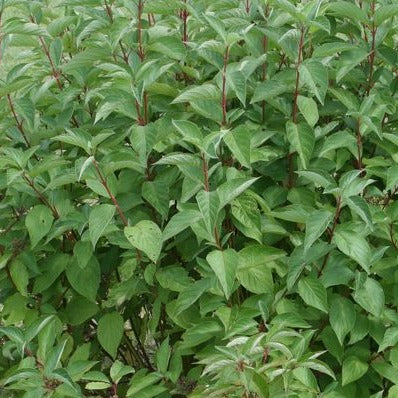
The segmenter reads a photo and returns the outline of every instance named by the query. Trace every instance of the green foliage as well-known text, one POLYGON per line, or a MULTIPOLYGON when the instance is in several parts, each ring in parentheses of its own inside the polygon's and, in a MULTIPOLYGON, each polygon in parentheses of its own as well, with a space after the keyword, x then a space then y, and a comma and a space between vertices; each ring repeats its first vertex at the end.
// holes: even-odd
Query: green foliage
POLYGON ((398 243, 398 206, 397 69, 398 5, 396 0, 299 1, 287 0, 0 0, 0 338, 0 396, 5 398, 160 397, 259 398, 278 397, 323 398, 398 397, 398 282, 396 278, 398 243))

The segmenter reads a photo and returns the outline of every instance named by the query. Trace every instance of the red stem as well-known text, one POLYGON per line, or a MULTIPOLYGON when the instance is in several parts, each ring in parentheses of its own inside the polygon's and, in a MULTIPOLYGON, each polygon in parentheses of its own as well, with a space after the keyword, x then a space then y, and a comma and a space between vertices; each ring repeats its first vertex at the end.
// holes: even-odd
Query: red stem
POLYGON ((147 92, 144 92, 144 125, 148 124, 148 96, 147 92))
POLYGON ((142 39, 142 23, 141 18, 142 20, 143 6, 143 0, 138 0, 138 17, 137 15, 138 21, 138 27, 137 25, 138 33, 138 55, 140 59, 141 62, 143 62, 145 56, 143 48, 142 39))
POLYGON ((113 22, 113 15, 112 10, 107 1, 108 0, 104 0, 105 6, 106 11, 109 18, 111 22, 112 24, 113 22))
POLYGON ((105 189, 108 194, 118 213, 125 227, 126 226, 128 225, 128 221, 120 207, 119 203, 115 197, 112 193, 102 173, 96 160, 94 159, 93 158, 93 163, 99 177, 101 183, 105 189))
POLYGON ((60 216, 58 211, 55 206, 51 205, 47 198, 44 195, 35 185, 33 180, 28 177, 24 174, 22 176, 23 178, 27 183, 35 192, 42 203, 50 209, 55 219, 59 219, 60 216))
MULTIPOLYGON (((187 24, 188 12, 186 8, 184 8, 181 12, 181 17, 183 21, 183 37, 182 39, 185 46, 187 46, 188 39, 187 24)), ((188 0, 184 0, 184 3, 186 7, 187 1, 188 0)))
POLYGON ((63 88, 63 86, 60 80, 60 75, 57 69, 56 68, 48 49, 43 38, 40 36, 39 35, 39 40, 42 46, 44 52, 50 63, 52 71, 53 76, 55 79, 59 89, 62 90, 63 88))
POLYGON ((225 126, 227 122, 227 103, 226 82, 226 76, 227 66, 229 58, 229 46, 227 46, 224 56, 224 63, 222 73, 222 98, 221 102, 222 110, 222 126, 225 126))
MULTIPOLYGON (((372 23, 371 37, 372 35, 371 51, 369 57, 369 71, 368 86, 366 91, 366 95, 369 95, 369 93, 373 85, 374 60, 375 56, 375 47, 377 28, 374 23, 374 20, 372 23)), ((373 0, 371 4, 371 9, 373 17, 374 17, 375 9, 375 0, 373 0)))
POLYGON ((1 32, 2 24, 3 9, 1 9, 0 12, 0 65, 2 61, 2 59, 1 46, 3 38, 3 36, 1 32))
POLYGON ((9 106, 15 120, 17 127, 21 134, 25 142, 27 147, 29 148, 32 146, 31 145, 26 135, 23 127, 23 123, 19 121, 12 101, 11 98, 10 94, 7 94, 7 98, 9 106))
POLYGON ((246 0, 246 11, 248 15, 250 12, 250 0, 246 0))
POLYGON ((357 123, 356 133, 357 153, 358 153, 357 166, 358 169, 361 170, 363 169, 362 160, 362 138, 360 130, 361 122, 360 118, 358 118, 357 123))
POLYGON ((204 179, 205 191, 209 192, 210 190, 209 184, 208 167, 204 154, 202 152, 201 156, 202 160, 202 164, 204 179))
MULTIPOLYGON (((265 34, 264 36, 263 39, 263 50, 264 54, 266 54, 268 49, 268 38, 265 34)), ((266 79, 267 65, 267 64, 265 61, 262 66, 262 79, 263 83, 266 79)), ((262 102, 262 120, 263 124, 265 120, 265 113, 266 103, 264 99, 262 102)))

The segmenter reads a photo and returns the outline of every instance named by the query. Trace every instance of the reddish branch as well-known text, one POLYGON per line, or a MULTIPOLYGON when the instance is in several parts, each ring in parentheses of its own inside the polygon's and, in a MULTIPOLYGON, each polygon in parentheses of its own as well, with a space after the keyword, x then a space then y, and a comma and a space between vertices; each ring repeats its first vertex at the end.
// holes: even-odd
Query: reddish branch
POLYGON ((141 62, 143 62, 145 56, 143 48, 142 37, 142 22, 143 4, 143 0, 138 0, 138 17, 137 15, 138 21, 137 20, 138 26, 137 25, 138 42, 138 55, 140 59, 141 62))
POLYGON ((48 48, 45 43, 44 39, 40 36, 39 35, 39 40, 41 44, 43 50, 50 63, 51 68, 53 76, 55 79, 58 87, 61 91, 63 88, 63 86, 60 79, 60 75, 55 65, 51 56, 48 48))
POLYGON ((185 46, 187 46, 188 39, 187 24, 187 19, 189 14, 186 8, 187 0, 184 0, 185 7, 181 12, 181 18, 183 22, 183 35, 182 40, 185 46))
MULTIPOLYGON (((45 54, 50 64, 52 73, 53 76, 56 81, 58 87, 62 92, 63 88, 63 85, 60 79, 60 74, 55 65, 48 48, 43 37, 39 35, 39 40, 41 44, 43 51, 45 54)), ((79 124, 76 119, 75 116, 72 116, 72 122, 75 127, 79 127, 79 124)), ((31 17, 31 22, 35 24, 35 21, 33 17, 31 17)))
POLYGON ((208 192, 210 191, 209 182, 208 169, 208 165, 205 158, 204 154, 202 152, 201 156, 202 160, 202 166, 204 179, 204 183, 205 191, 208 192))
POLYGON ((227 102, 226 81, 226 76, 227 68, 229 57, 229 53, 230 49, 228 45, 227 47, 224 56, 224 61, 222 73, 222 97, 221 101, 222 111, 222 126, 225 126, 227 122, 227 102))
MULTIPOLYGON (((298 57, 296 65, 296 78, 294 96, 293 100, 292 119, 293 123, 297 123, 298 106, 297 102, 299 94, 300 69, 303 58, 303 46, 304 42, 305 28, 301 26, 300 33, 300 37, 298 51, 298 57)), ((293 153, 288 153, 288 165, 289 169, 288 186, 290 189, 293 185, 293 153)))
POLYGON ((27 147, 29 148, 32 146, 31 145, 25 133, 23 126, 23 122, 19 120, 15 110, 15 108, 10 95, 8 94, 7 93, 7 98, 9 106, 15 120, 16 124, 16 125, 22 136, 24 140, 27 147))
MULTIPOLYGON (((262 81, 264 82, 266 79, 267 66, 267 62, 265 61, 262 66, 262 81)), ((264 54, 266 54, 268 49, 268 38, 265 34, 264 36, 263 39, 263 50, 264 54)), ((262 120, 263 124, 265 120, 265 110, 266 104, 264 99, 262 102, 262 120)))
POLYGON ((127 227, 128 223, 127 219, 125 216, 117 200, 111 191, 108 184, 101 171, 97 161, 93 158, 93 163, 99 177, 101 183, 105 189, 108 194, 118 213, 125 227, 126 225, 127 227))
POLYGON ((246 6, 245 6, 247 14, 251 13, 250 12, 250 0, 246 0, 246 6))
MULTIPOLYGON (((209 180, 208 165, 204 155, 202 152, 201 156, 202 160, 202 165, 204 180, 204 188, 206 192, 209 192, 210 190, 209 180)), ((217 246, 219 250, 222 250, 222 247, 220 237, 217 226, 215 226, 214 229, 214 238, 217 246)))
POLYGON ((26 182, 34 191, 37 195, 40 201, 51 210, 52 214, 55 219, 58 219, 60 216, 58 211, 55 206, 52 205, 44 195, 35 185, 33 180, 24 174, 22 176, 23 178, 26 182))
POLYGON ((104 0, 105 5, 105 9, 109 18, 111 22, 112 24, 113 22, 113 13, 111 8, 107 1, 108 0, 104 0))
MULTIPOLYGON (((0 64, 2 60, 1 43, 2 45, 2 42, 3 36, 1 31, 2 27, 2 19, 3 13, 3 9, 4 8, 0 9, 0 64)), ((3 6, 1 7, 4 7, 4 3, 3 1, 3 6)))
MULTIPOLYGON (((371 33, 372 40, 371 45, 371 50, 369 56, 369 71, 368 84, 367 88, 366 93, 368 96, 373 84, 374 60, 375 58, 375 48, 376 38, 377 28, 375 24, 373 19, 371 33)), ((373 0, 371 4, 371 10, 373 18, 374 19, 375 7, 375 0, 373 0)))
MULTIPOLYGON (((338 222, 340 217, 341 211, 341 198, 340 195, 337 199, 336 209, 332 227, 330 231, 328 243, 331 244, 331 243, 333 239, 338 222)), ((325 257, 321 267, 318 273, 318 277, 322 276, 323 271, 327 264, 328 260, 330 256, 330 252, 328 253, 327 253, 325 257)))
POLYGON ((361 121, 359 117, 357 121, 356 133, 357 153, 357 167, 360 171, 361 170, 363 169, 362 160, 362 138, 360 130, 361 125, 361 121))
MULTIPOLYGON (((142 35, 142 19, 144 0, 138 0, 138 6, 137 13, 138 11, 137 20, 137 24, 138 46, 138 55, 141 63, 144 62, 145 57, 145 53, 143 48, 142 35)), ((148 124, 148 101, 147 94, 148 93, 144 92, 144 117, 142 117, 140 106, 139 102, 136 99, 135 104, 137 115, 137 120, 138 124, 142 126, 148 124)))

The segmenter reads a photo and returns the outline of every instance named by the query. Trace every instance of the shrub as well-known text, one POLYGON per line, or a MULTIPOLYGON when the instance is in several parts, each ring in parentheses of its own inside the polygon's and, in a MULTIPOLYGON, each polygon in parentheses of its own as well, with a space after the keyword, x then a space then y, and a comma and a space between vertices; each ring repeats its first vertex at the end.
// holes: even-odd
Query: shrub
POLYGON ((397 2, 369 0, 349 1, 171 0, 1 0, 1 9, 0 168, 0 250, 1 340, 0 377, 2 397, 216 397, 397 397, 398 376, 397 194, 398 189, 397 82, 397 2))

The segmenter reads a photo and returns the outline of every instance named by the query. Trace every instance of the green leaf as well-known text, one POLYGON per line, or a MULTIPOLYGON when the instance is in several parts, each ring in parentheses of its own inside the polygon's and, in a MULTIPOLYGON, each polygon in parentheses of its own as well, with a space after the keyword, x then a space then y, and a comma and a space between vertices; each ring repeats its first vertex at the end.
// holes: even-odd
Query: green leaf
POLYGON ((382 341, 379 347, 378 352, 383 352, 386 348, 395 346, 398 342, 398 327, 391 327, 386 330, 382 341))
POLYGON ((251 167, 250 156, 250 131, 243 126, 241 126, 229 132, 224 136, 224 141, 232 153, 241 164, 249 169, 251 167))
POLYGON ((304 117, 308 124, 312 127, 316 124, 319 118, 318 110, 317 106, 315 102, 312 98, 308 98, 301 95, 299 95, 297 99, 298 108, 304 117))
POLYGON ((315 48, 313 53, 313 57, 319 57, 319 58, 336 55, 340 52, 347 51, 351 49, 353 47, 351 43, 340 41, 341 42, 337 42, 325 43, 315 48))
POLYGON ((186 54, 186 49, 180 38, 175 36, 165 36, 161 37, 157 37, 155 42, 150 44, 148 48, 149 50, 160 53, 172 59, 181 60, 185 58, 186 54))
POLYGON ((336 81, 339 82, 353 69, 368 57, 368 52, 361 48, 357 48, 359 49, 354 49, 343 53, 339 59, 338 70, 336 76, 336 81))
POLYGON ((331 300, 330 311, 329 315, 330 323, 341 345, 343 346, 344 339, 347 335, 354 327, 356 319, 356 312, 354 306, 351 301, 347 299, 342 297, 336 296, 331 300))
POLYGON ((330 87, 329 92, 349 110, 352 111, 358 111, 360 106, 358 99, 354 94, 349 91, 337 88, 331 88, 330 87))
POLYGON ((328 313, 327 293, 325 288, 319 280, 313 277, 309 276, 299 280, 298 287, 298 291, 300 296, 307 305, 314 307, 326 313, 328 313))
POLYGON ((163 240, 165 241, 173 237, 187 228, 202 218, 200 211, 196 210, 182 210, 173 216, 168 223, 165 228, 163 234, 163 240))
POLYGON ((394 165, 394 166, 388 168, 387 173, 387 180, 386 189, 391 190, 393 190, 398 183, 398 166, 394 165))
POLYGON ((312 60, 305 60, 301 65, 299 69, 300 73, 300 85, 308 90, 311 94, 315 96, 322 105, 324 104, 325 97, 328 90, 329 83, 328 78, 328 69, 320 62, 312 60))
POLYGON ((207 230, 210 236, 214 236, 214 230, 216 225, 219 207, 219 199, 218 195, 215 191, 211 192, 206 191, 202 190, 196 196, 197 203, 207 230))
POLYGON ((28 296, 27 288, 29 281, 29 273, 26 267, 22 261, 16 258, 11 264, 9 271, 12 280, 17 289, 21 294, 23 296, 28 296))
POLYGON ((184 120, 173 120, 173 124, 182 136, 184 140, 192 144, 197 146, 198 148, 202 148, 203 142, 203 135, 201 131, 198 126, 194 123, 190 121, 184 120))
POLYGON ((342 385, 344 386, 357 380, 361 378, 368 371, 369 365, 365 362, 361 361, 358 357, 354 356, 350 356, 344 360, 342 368, 342 385))
POLYGON ((308 218, 306 222, 306 233, 304 243, 304 252, 308 251, 308 250, 313 244, 325 231, 333 218, 333 214, 331 212, 324 210, 317 210, 313 212, 308 218))
POLYGON ((232 249, 228 249, 224 251, 217 250, 213 251, 207 255, 206 259, 212 269, 216 275, 221 285, 226 298, 229 299, 232 293, 237 269, 238 265, 238 254, 232 249))
POLYGON ((354 300, 363 308, 370 313, 376 317, 380 317, 384 309, 385 298, 383 289, 377 280, 367 277, 363 284, 356 287, 354 293, 354 300))
POLYGON ((351 210, 356 214, 366 223, 370 230, 373 230, 373 224, 372 217, 368 203, 361 197, 359 196, 352 196, 347 198, 346 197, 345 201, 351 210))
POLYGON ((25 224, 29 234, 31 242, 31 247, 34 248, 43 237, 45 237, 50 230, 54 219, 53 215, 50 209, 43 205, 35 205, 29 212, 25 220, 25 224))
POLYGON ((242 285, 249 291, 256 294, 269 293, 273 293, 273 279, 271 265, 273 261, 284 257, 285 253, 281 250, 270 247, 259 245, 251 245, 239 251, 239 262, 237 272, 237 278, 242 285))
POLYGON ((249 179, 245 178, 236 178, 226 182, 217 187, 217 192, 219 196, 220 204, 220 210, 236 198, 250 187, 258 178, 253 178, 249 179))
POLYGON ((97 304, 81 296, 76 296, 69 302, 65 309, 65 313, 68 323, 73 326, 82 324, 86 321, 91 318, 97 313, 99 309, 97 304))
POLYGON ((163 241, 162 231, 160 229, 154 222, 148 220, 144 220, 139 222, 133 226, 125 227, 124 232, 125 236, 132 245, 139 250, 144 252, 152 262, 156 263, 160 255, 163 241))
POLYGON ((290 121, 287 121, 286 126, 287 138, 291 145, 294 150, 298 152, 301 161, 304 168, 307 168, 312 154, 315 142, 315 138, 313 130, 308 126, 304 124, 296 124, 290 121))
POLYGON ((98 322, 97 337, 99 342, 103 348, 111 357, 115 358, 124 332, 124 321, 121 315, 117 312, 114 312, 103 315, 98 322))
POLYGON ((221 94, 217 87, 210 83, 206 83, 201 86, 195 87, 190 88, 186 90, 174 99, 172 103, 174 104, 187 102, 198 101, 203 101, 220 100, 221 94))
POLYGON ((349 257, 356 261, 368 274, 370 271, 370 262, 372 254, 371 249, 368 243, 365 238, 364 238, 354 231, 344 228, 340 226, 336 230, 334 235, 333 240, 336 244, 339 250, 349 257))
POLYGON ((175 308, 174 307, 175 315, 177 316, 187 309, 199 299, 210 286, 210 282, 209 278, 205 278, 199 280, 188 286, 180 293, 176 301, 175 308))
POLYGON ((267 80, 269 81, 257 83, 253 96, 251 100, 251 104, 253 104, 262 101, 268 101, 273 99, 288 91, 289 87, 282 82, 275 80, 267 80))
POLYGON ((142 197, 147 201, 155 208, 164 219, 166 219, 169 211, 169 188, 166 182, 161 180, 157 180, 153 181, 145 181, 142 185, 142 197))
POLYGON ((354 22, 358 23, 360 22, 367 23, 368 19, 366 14, 364 10, 360 8, 355 4, 347 1, 339 1, 328 4, 327 11, 328 12, 343 19, 344 18, 348 18, 354 22))
POLYGON ((156 353, 156 364, 159 371, 163 374, 167 372, 169 361, 170 361, 171 351, 169 343, 169 337, 167 337, 162 343, 158 349, 156 353))
POLYGON ((387 19, 392 18, 398 15, 398 4, 388 4, 386 5, 382 5, 378 8, 377 9, 374 14, 374 22, 376 26, 380 25, 387 20, 387 19))
POLYGON ((396 385, 398 384, 398 370, 396 369, 391 365, 384 361, 373 361, 371 367, 378 373, 384 378, 385 378, 390 381, 396 385))
POLYGON ((81 268, 85 268, 85 267, 91 258, 93 254, 93 249, 91 244, 87 241, 79 241, 74 245, 73 249, 73 253, 78 263, 81 268))
POLYGON ((245 107, 246 103, 246 78, 241 71, 234 71, 232 72, 228 72, 227 75, 227 82, 234 92, 235 92, 236 96, 244 107, 245 107))
POLYGON ((77 261, 71 261, 66 270, 66 275, 70 284, 76 292, 90 300, 90 301, 95 302, 98 289, 100 284, 101 274, 100 266, 97 259, 93 256, 83 270, 79 265, 77 261))
POLYGON ((113 218, 115 211, 115 206, 108 204, 102 204, 94 207, 90 213, 89 218, 89 231, 90 239, 94 249, 100 237, 101 237, 109 224, 113 218))

